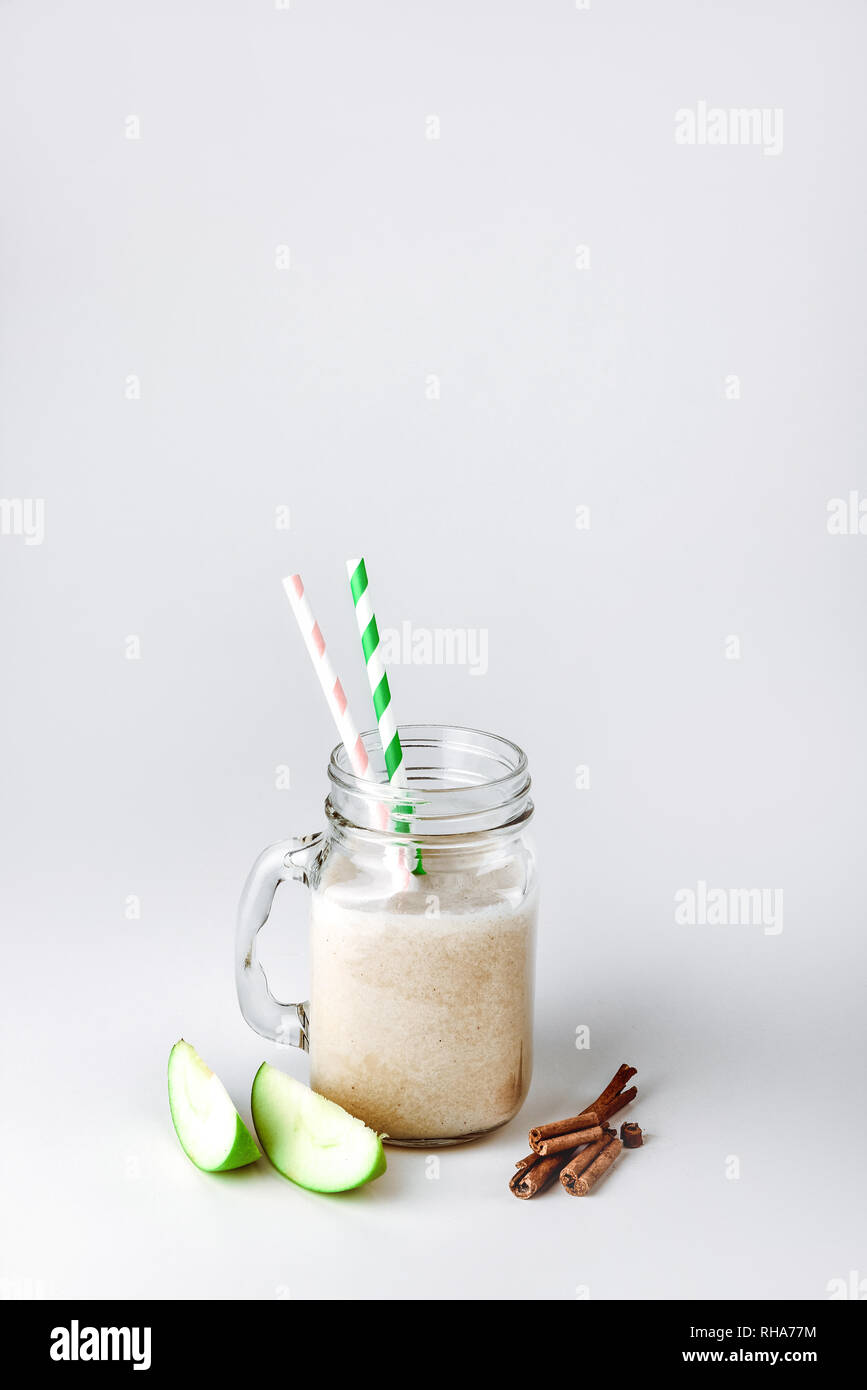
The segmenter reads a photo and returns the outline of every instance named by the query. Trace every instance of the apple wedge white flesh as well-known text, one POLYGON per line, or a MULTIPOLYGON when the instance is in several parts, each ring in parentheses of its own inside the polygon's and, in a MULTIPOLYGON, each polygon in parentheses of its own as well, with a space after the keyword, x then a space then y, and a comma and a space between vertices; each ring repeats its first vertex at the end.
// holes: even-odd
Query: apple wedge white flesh
POLYGON ((326 1194, 355 1188, 380 1176, 386 1170, 386 1160, 380 1136, 342 1108, 271 1065, 263 1063, 254 1078, 251 1105, 256 1131, 267 1156, 280 1173, 302 1187, 326 1194))
POLYGON ((169 1100, 173 1124, 179 1140, 186 1154, 197 1167, 208 1172, 224 1171, 243 1166, 255 1161, 261 1156, 258 1146, 240 1117, 223 1085, 189 1043, 180 1039, 171 1050, 168 1066, 169 1100))

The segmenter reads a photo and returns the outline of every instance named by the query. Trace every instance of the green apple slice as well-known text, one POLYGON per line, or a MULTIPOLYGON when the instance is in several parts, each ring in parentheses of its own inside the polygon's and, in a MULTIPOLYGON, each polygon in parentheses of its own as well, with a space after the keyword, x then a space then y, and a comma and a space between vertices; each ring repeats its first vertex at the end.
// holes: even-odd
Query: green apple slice
POLYGON ((342 1108, 271 1065, 263 1062, 254 1079, 251 1102, 254 1124, 265 1153, 279 1172, 300 1186, 323 1193, 340 1192, 358 1187, 380 1176, 386 1169, 386 1160, 380 1136, 342 1108))
POLYGON ((181 1039, 171 1049, 168 1066, 169 1100, 173 1124, 179 1140, 186 1154, 197 1167, 208 1172, 224 1171, 243 1166, 255 1161, 261 1156, 258 1146, 240 1117, 222 1083, 188 1042, 181 1039))

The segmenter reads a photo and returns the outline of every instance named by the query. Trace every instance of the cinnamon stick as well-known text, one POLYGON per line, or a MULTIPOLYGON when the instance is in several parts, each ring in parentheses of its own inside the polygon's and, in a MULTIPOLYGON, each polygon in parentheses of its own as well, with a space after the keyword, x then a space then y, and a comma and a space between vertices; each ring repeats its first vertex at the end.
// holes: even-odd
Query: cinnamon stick
POLYGON ((605 1129, 599 1125, 590 1127, 540 1140, 533 1146, 536 1153, 543 1157, 567 1151, 574 1151, 578 1146, 594 1143, 605 1135, 605 1129))
POLYGON ((613 1141, 616 1136, 615 1130, 605 1130, 601 1138, 573 1157, 560 1173, 560 1181, 566 1190, 573 1193, 580 1176, 589 1168, 598 1157, 613 1141))
POLYGON ((638 1069, 623 1063, 607 1086, 590 1108, 610 1113, 610 1106, 623 1090, 624 1086, 636 1073, 638 1069))
POLYGON ((590 1166, 577 1178, 574 1188, 568 1189, 572 1195, 581 1196, 586 1196, 597 1181, 611 1166, 623 1148, 622 1141, 615 1136, 602 1150, 590 1166))
POLYGON ((524 1178, 527 1172, 539 1161, 538 1156, 534 1153, 530 1154, 516 1163, 516 1170, 510 1179, 509 1185, 510 1189, 514 1192, 517 1186, 524 1178))
POLYGON ((643 1133, 640 1126, 636 1123, 632 1122, 626 1122, 621 1125, 620 1133, 620 1137, 625 1147, 629 1149, 636 1148, 643 1145, 643 1133))
POLYGON ((559 1153, 543 1158, 533 1155, 533 1163, 517 1170, 510 1182, 510 1189, 517 1198, 530 1199, 546 1188, 554 1178, 568 1158, 568 1154, 559 1153))
POLYGON ((605 1121, 609 1120, 633 1100, 637 1094, 637 1087, 633 1086, 618 1095, 605 1107, 604 1114, 605 1121))
POLYGON ((594 1109, 589 1109, 576 1116, 537 1127, 529 1131, 529 1143, 538 1152, 536 1148, 537 1143, 562 1135, 580 1131, 586 1128, 599 1125, 601 1118, 594 1109))

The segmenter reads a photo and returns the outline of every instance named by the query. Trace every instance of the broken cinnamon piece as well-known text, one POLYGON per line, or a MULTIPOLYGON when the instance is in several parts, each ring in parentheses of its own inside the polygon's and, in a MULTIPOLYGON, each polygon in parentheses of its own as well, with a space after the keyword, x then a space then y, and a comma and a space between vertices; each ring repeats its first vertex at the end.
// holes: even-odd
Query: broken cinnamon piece
POLYGON ((520 1160, 517 1161, 515 1165, 516 1169, 528 1166, 532 1163, 535 1162, 538 1156, 535 1152, 532 1152, 520 1160))
POLYGON ((615 1139, 615 1131, 606 1131, 603 1137, 574 1156, 562 1170, 560 1174, 560 1181, 566 1190, 573 1193, 581 1175, 615 1139))
POLYGON ((511 1179, 509 1186, 515 1196, 524 1199, 530 1199, 546 1188, 557 1174, 569 1157, 569 1153, 560 1153, 544 1158, 533 1155, 534 1162, 523 1169, 518 1169, 511 1179))
POLYGON ((632 1122, 625 1122, 621 1125, 620 1134, 620 1138, 625 1148, 632 1149, 637 1148, 643 1144, 643 1134, 639 1124, 632 1122))
POLYGON ((576 1116, 537 1127, 529 1131, 529 1141, 532 1148, 537 1151, 535 1146, 540 1142, 560 1135, 573 1133, 599 1124, 602 1117, 594 1110, 588 1110, 576 1116))
POLYGON ((586 1196, 597 1181, 611 1166, 623 1148, 623 1144, 619 1138, 613 1137, 589 1167, 578 1177, 574 1189, 571 1189, 572 1195, 586 1196))
POLYGON ((637 1087, 633 1086, 614 1097, 604 1110, 604 1117, 605 1121, 609 1120, 617 1113, 634 1100, 637 1094, 637 1087))
POLYGON ((562 1152, 573 1151, 580 1146, 593 1143, 603 1137, 605 1130, 601 1125, 591 1127, 541 1140, 534 1146, 535 1152, 543 1157, 562 1152))

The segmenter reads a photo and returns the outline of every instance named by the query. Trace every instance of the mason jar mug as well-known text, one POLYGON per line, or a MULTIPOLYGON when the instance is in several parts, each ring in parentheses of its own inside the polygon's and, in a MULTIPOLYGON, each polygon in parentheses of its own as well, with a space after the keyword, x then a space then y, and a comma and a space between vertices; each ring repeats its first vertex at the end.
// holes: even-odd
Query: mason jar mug
POLYGON ((236 951, 236 976, 240 1006, 248 1024, 268 1039, 309 1049, 312 1087, 388 1137, 391 1143, 427 1147, 471 1140, 509 1121, 520 1108, 530 1084, 537 891, 534 855, 527 831, 533 814, 527 758, 515 744, 494 735, 458 727, 402 726, 406 786, 388 785, 377 733, 363 734, 374 781, 356 777, 342 744, 331 755, 325 831, 275 844, 256 860, 241 898, 236 951), (311 978, 309 1003, 283 1004, 274 998, 257 956, 257 934, 267 920, 278 884, 289 878, 310 890, 311 978))

